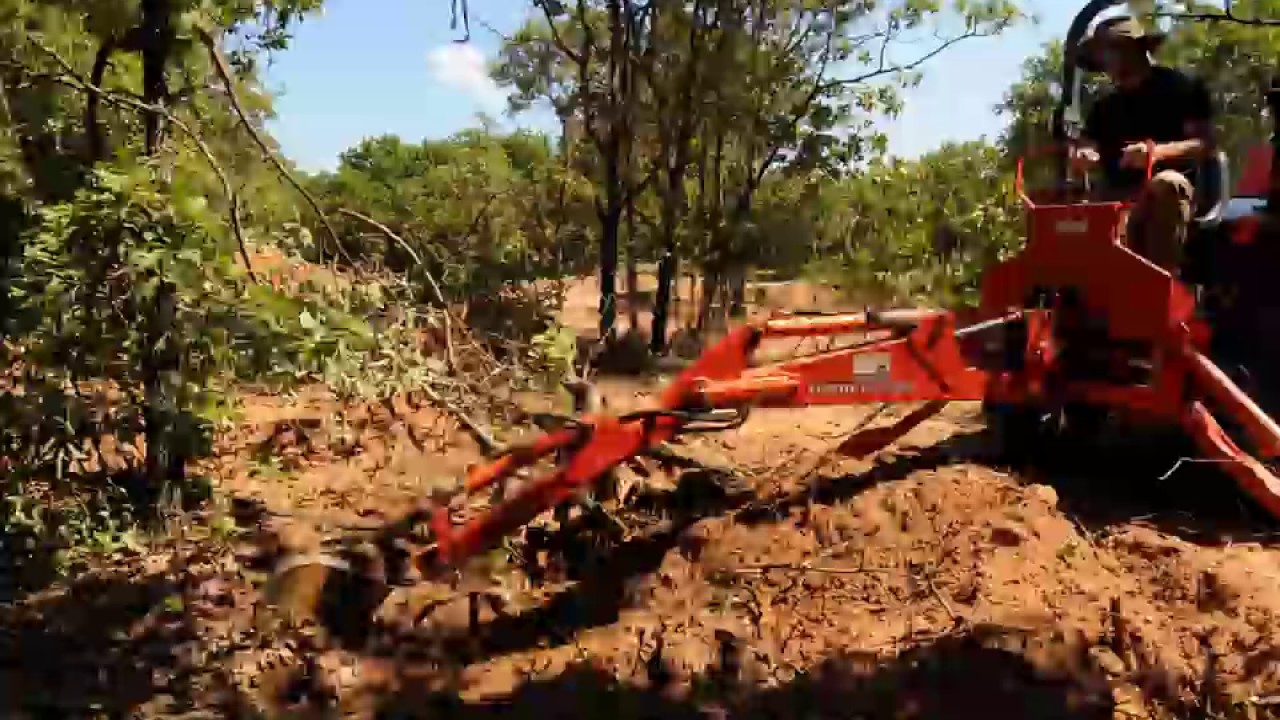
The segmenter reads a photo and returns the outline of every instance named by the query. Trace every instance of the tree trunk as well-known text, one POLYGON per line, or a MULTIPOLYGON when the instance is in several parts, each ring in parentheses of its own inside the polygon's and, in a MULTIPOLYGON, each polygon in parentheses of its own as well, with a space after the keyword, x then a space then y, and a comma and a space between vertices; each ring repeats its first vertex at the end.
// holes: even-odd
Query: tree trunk
POLYGON ((635 232, 634 196, 627 201, 626 208, 627 242, 626 261, 626 285, 628 296, 628 319, 630 331, 635 332, 639 330, 639 309, 641 304, 639 286, 637 255, 638 245, 635 232))
MULTIPOLYGON (((632 138, 630 126, 634 88, 630 80, 630 64, 628 60, 630 41, 626 20, 632 18, 629 4, 624 8, 625 0, 610 0, 608 4, 609 36, 607 69, 609 102, 607 112, 586 120, 589 127, 594 120, 604 125, 591 130, 604 164, 605 201, 603 205, 597 200, 596 206, 601 225, 599 332, 602 342, 615 336, 617 311, 616 292, 620 226, 631 189, 627 182, 632 138)), ((588 24, 580 52, 579 81, 585 89, 589 84, 588 58, 592 43, 588 24)), ((583 13, 584 3, 580 0, 579 7, 583 13)))
POLYGON ((600 266, 599 336, 602 341, 612 338, 615 332, 617 315, 616 296, 619 233, 621 222, 620 193, 615 183, 607 188, 608 205, 604 211, 598 214, 601 223, 600 266))
MULTIPOLYGON (((168 94, 166 78, 166 69, 176 37, 173 25, 173 13, 172 0, 141 0, 141 26, 143 42, 142 62, 143 70, 143 98, 148 105, 159 108, 167 104, 168 94)), ((145 152, 148 157, 158 154, 163 138, 163 114, 157 110, 144 113, 145 152)))
MULTIPOLYGON (((162 263, 157 270, 161 277, 157 292, 156 304, 146 325, 149 351, 143 360, 144 415, 146 446, 145 483, 135 489, 135 501, 152 506, 167 483, 181 484, 185 476, 186 459, 176 438, 178 407, 165 375, 180 369, 175 333, 176 298, 174 285, 164 280, 164 268, 162 263)), ((176 38, 173 23, 174 10, 172 0, 143 0, 141 7, 143 86, 144 101, 155 108, 164 107, 168 99, 166 69, 176 38)), ((152 110, 144 115, 145 152, 150 158, 158 154, 163 142, 164 123, 162 113, 152 110)))
POLYGON ((21 271, 22 259, 22 248, 20 236, 26 222, 25 212, 21 202, 11 198, 0 198, 0 343, 12 335, 16 310, 12 295, 12 284, 21 271))
POLYGON ((746 313, 746 281, 747 269, 744 263, 739 262, 734 264, 729 274, 728 281, 730 297, 728 313, 731 318, 743 318, 746 313))
POLYGON ((713 260, 704 267, 702 282, 702 295, 700 299, 699 309, 695 324, 696 331, 700 334, 715 327, 711 321, 715 303, 720 295, 722 276, 717 262, 713 260))
POLYGON ((658 270, 658 287, 653 312, 652 334, 650 339, 652 352, 658 355, 666 351, 669 326, 669 315, 672 303, 672 289, 678 277, 678 260, 674 243, 670 241, 664 248, 658 270))
POLYGON ((678 258, 677 231, 686 201, 684 183, 693 148, 692 142, 697 125, 695 91, 699 84, 702 51, 705 41, 701 31, 707 24, 702 1, 694 2, 691 14, 688 39, 689 51, 676 108, 663 101, 659 108, 666 176, 662 196, 662 218, 661 223, 662 253, 659 267, 657 297, 655 301, 651 342, 651 352, 661 353, 666 350, 673 288, 678 292, 678 258))
POLYGON ((698 307, 699 288, 698 283, 698 274, 692 271, 687 274, 688 298, 687 308, 682 319, 683 325, 687 328, 694 328, 696 321, 696 315, 698 307))

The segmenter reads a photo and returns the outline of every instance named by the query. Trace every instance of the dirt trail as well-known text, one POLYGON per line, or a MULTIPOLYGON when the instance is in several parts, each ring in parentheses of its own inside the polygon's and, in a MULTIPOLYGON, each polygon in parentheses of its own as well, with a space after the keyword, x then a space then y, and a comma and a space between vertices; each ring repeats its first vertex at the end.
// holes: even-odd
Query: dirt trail
MULTIPOLYGON (((1127 455, 1109 449, 1049 473, 1016 473, 993 464, 976 406, 957 404, 871 460, 850 461, 828 454, 873 408, 760 411, 739 430, 693 438, 675 449, 705 469, 623 477, 636 485, 620 517, 628 526, 601 548, 590 543, 608 532, 582 529, 536 565, 490 567, 489 603, 480 603, 473 628, 466 599, 451 595, 417 628, 403 622, 423 600, 401 590, 385 610, 390 627, 366 647, 262 648, 247 640, 258 578, 235 553, 192 541, 155 556, 123 558, 117 567, 4 612, 5 648, 10 652, 35 638, 56 652, 24 657, 21 668, 0 670, 0 716, 57 702, 89 717, 88 704, 150 716, 235 716, 272 711, 295 717, 370 717, 760 717, 995 718, 1270 717, 1280 686, 1280 545, 1243 516, 1224 479, 1193 467, 1157 483, 1174 458, 1167 449, 1127 455), (271 670, 275 655, 283 667, 305 656, 306 677, 271 670)), ((302 513, 309 532, 397 508, 479 457, 454 424, 426 407, 341 408, 320 392, 294 400, 255 398, 249 424, 223 439, 222 453, 211 466, 224 492, 262 500, 274 511, 302 513)), ((612 409, 633 408, 650 388, 631 380, 605 383, 612 409)))

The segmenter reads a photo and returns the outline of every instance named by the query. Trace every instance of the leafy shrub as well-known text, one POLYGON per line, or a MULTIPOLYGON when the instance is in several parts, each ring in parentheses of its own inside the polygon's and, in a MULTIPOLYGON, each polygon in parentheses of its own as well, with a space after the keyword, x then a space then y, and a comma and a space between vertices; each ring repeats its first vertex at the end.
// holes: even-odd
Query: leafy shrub
POLYGON ((413 314, 378 332, 366 321, 398 291, 375 283, 355 283, 348 287, 308 283, 289 292, 252 281, 237 259, 235 244, 200 194, 179 184, 161 186, 147 169, 98 168, 70 201, 40 207, 23 239, 24 271, 11 289, 14 308, 0 404, 0 454, 5 460, 8 532, 24 548, 36 541, 57 551, 103 544, 85 540, 117 537, 136 515, 113 513, 124 500, 114 482, 124 480, 129 499, 156 498, 164 489, 147 486, 139 466, 139 438, 147 422, 162 422, 167 449, 181 458, 208 453, 216 424, 230 417, 233 384, 250 380, 280 389, 319 378, 350 395, 381 394, 427 371, 429 358, 408 352, 415 343, 413 314))

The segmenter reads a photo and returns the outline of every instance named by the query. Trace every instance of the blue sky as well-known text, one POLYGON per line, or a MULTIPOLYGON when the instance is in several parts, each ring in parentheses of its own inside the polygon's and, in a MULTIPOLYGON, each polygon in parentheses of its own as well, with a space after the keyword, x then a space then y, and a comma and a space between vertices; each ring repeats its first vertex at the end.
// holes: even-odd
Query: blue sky
MULTIPOLYGON (((271 127, 289 157, 307 170, 332 168, 340 152, 368 136, 393 133, 412 140, 446 136, 477 123, 481 111, 500 116, 504 107, 502 91, 488 79, 484 65, 496 52, 500 39, 479 21, 505 33, 517 27, 531 6, 528 0, 471 0, 472 40, 469 44, 454 43, 462 32, 449 30, 450 0, 327 0, 324 15, 307 19, 297 30, 291 48, 275 56, 267 73, 268 88, 277 94, 277 118, 271 127)), ((1051 38, 1063 36, 1072 16, 1083 3, 1072 0, 1031 0, 1023 4, 1042 18, 1038 25, 1026 24, 997 38, 970 39, 953 47, 927 64, 923 83, 908 93, 903 114, 885 126, 893 153, 911 156, 926 151, 947 140, 965 140, 998 133, 1002 122, 991 110, 1018 75, 1022 60, 1051 38)), ((536 117, 516 123, 536 126, 536 117)))

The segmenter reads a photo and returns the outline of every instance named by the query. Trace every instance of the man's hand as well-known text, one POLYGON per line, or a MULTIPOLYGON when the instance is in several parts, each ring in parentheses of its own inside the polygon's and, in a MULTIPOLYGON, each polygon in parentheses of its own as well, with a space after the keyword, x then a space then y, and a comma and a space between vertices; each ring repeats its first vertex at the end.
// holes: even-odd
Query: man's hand
POLYGON ((1085 172, 1097 165, 1101 159, 1099 153, 1094 149, 1090 147, 1078 147, 1073 149, 1071 156, 1071 164, 1073 169, 1077 172, 1085 172))
POLYGON ((1120 160, 1120 166, 1125 168, 1145 171, 1149 164, 1149 155, 1152 151, 1147 143, 1132 143, 1124 147, 1122 153, 1120 160))

